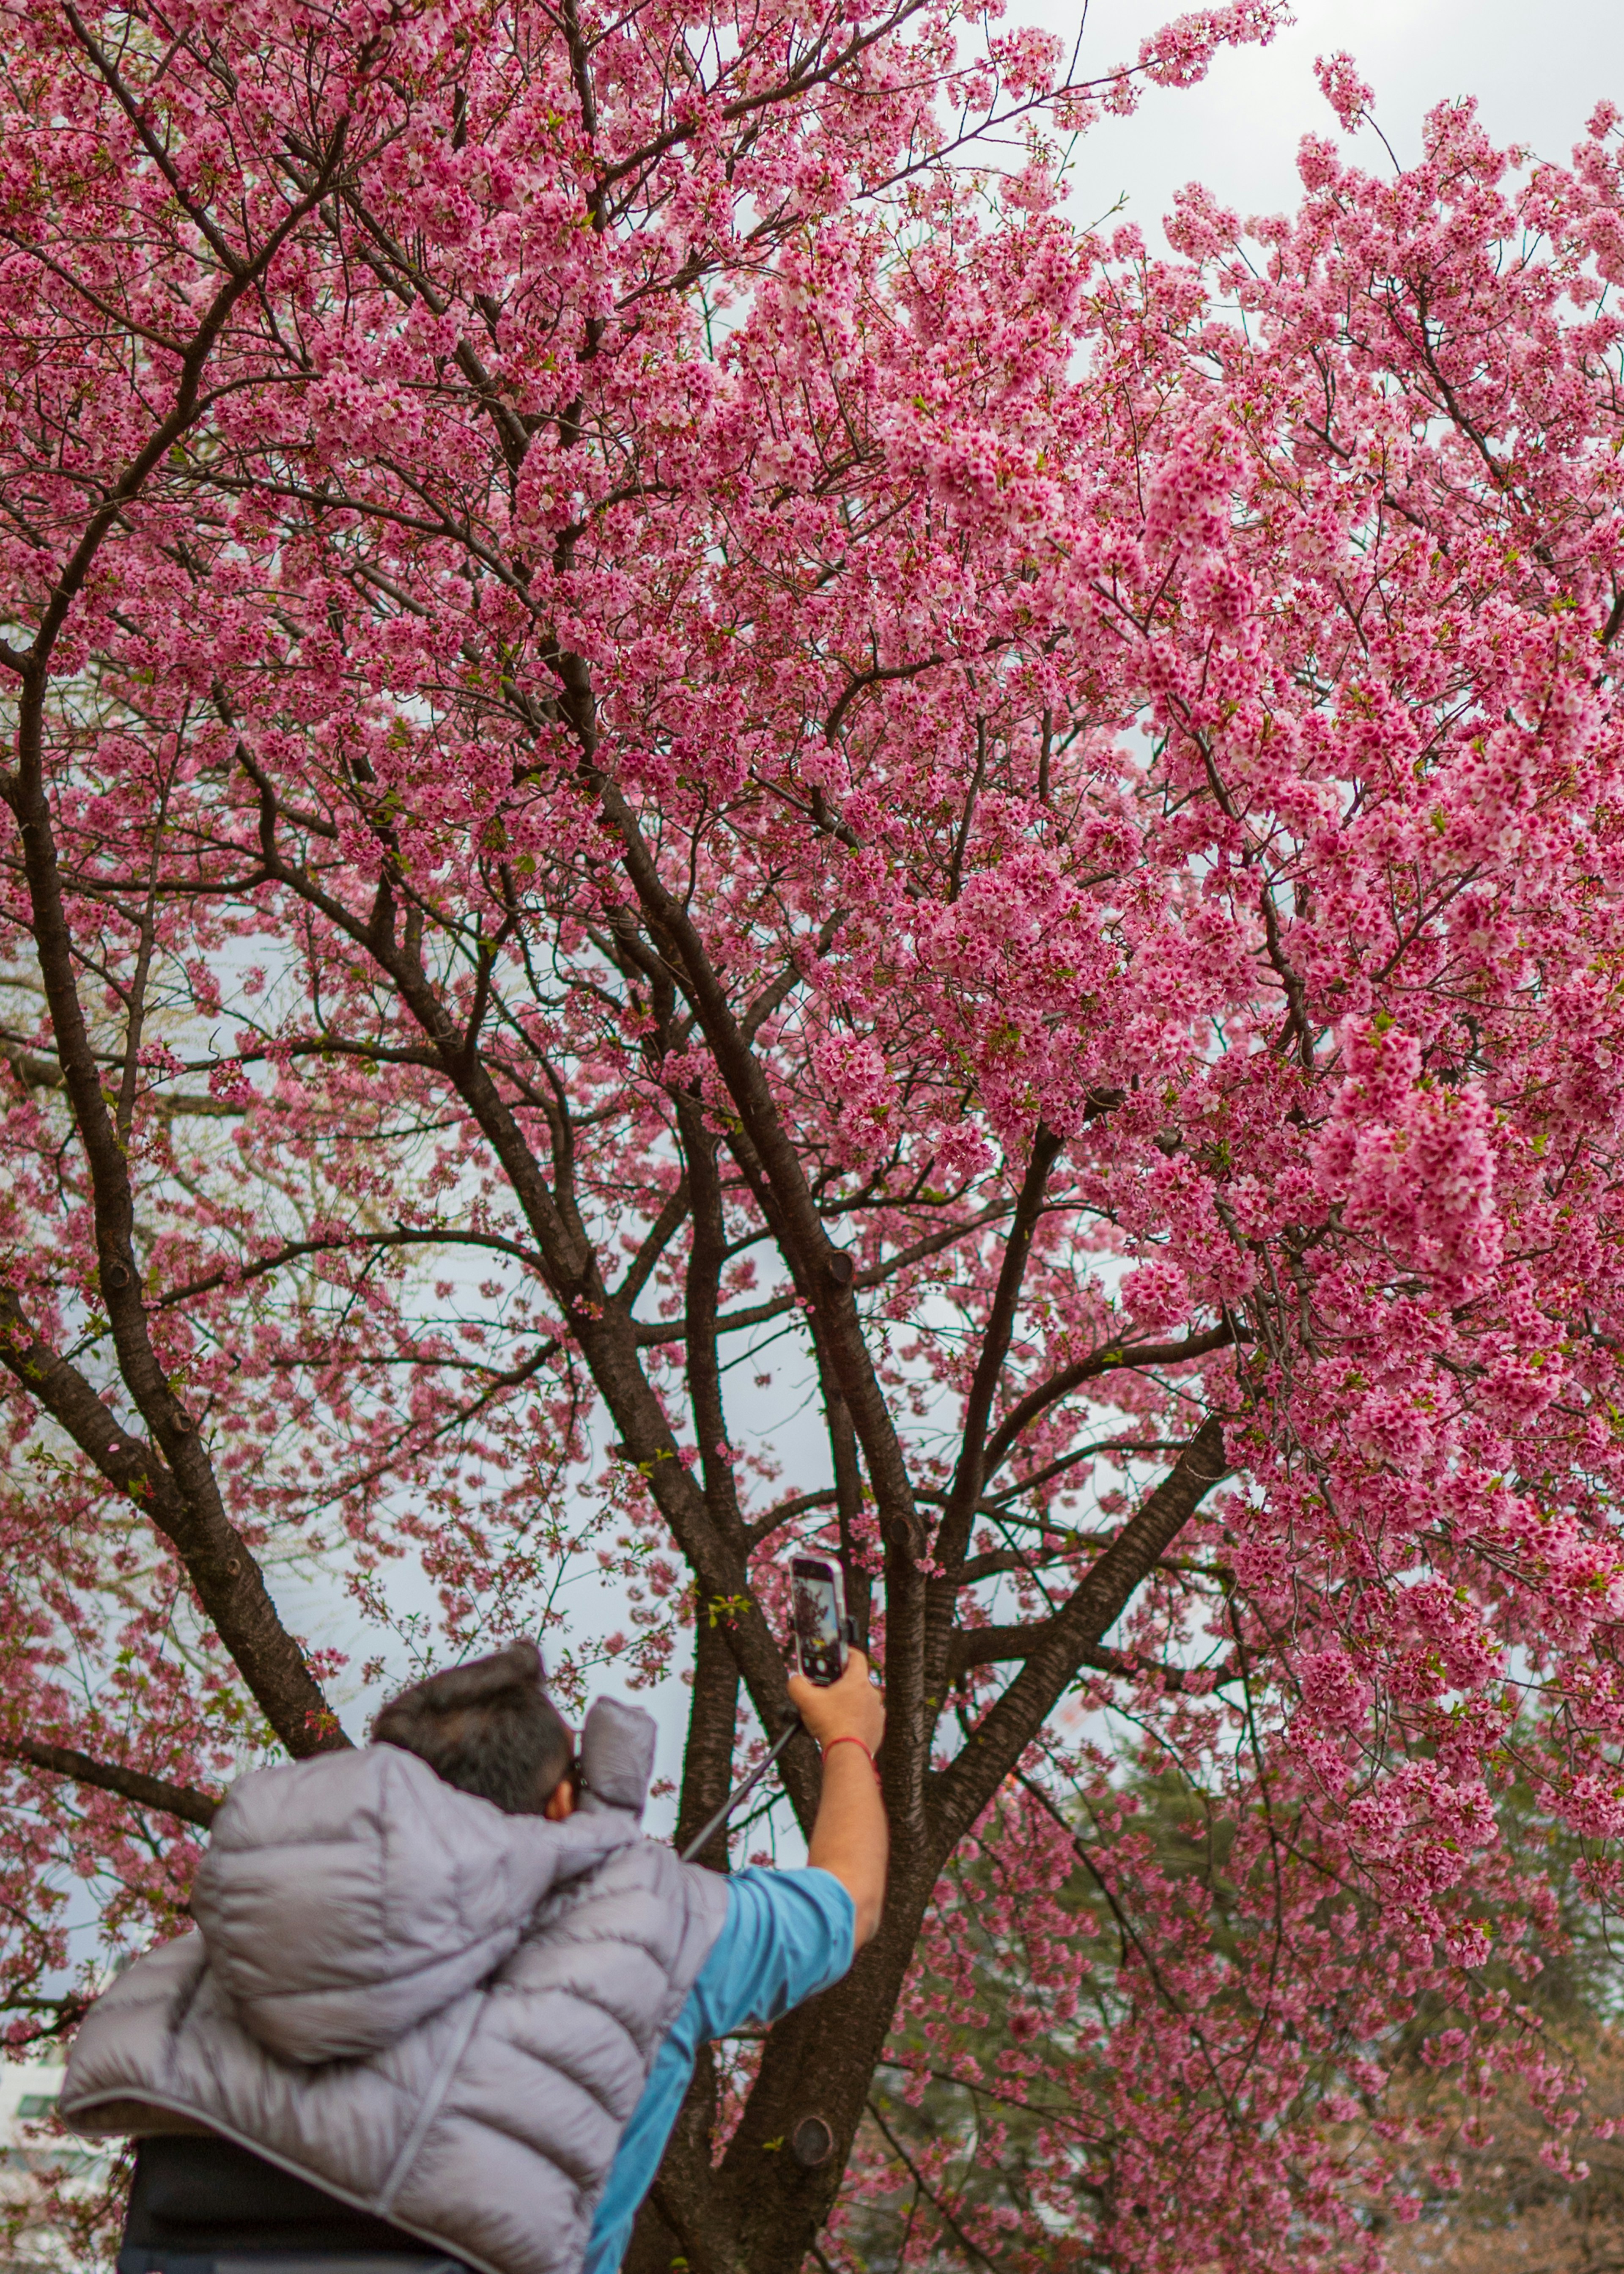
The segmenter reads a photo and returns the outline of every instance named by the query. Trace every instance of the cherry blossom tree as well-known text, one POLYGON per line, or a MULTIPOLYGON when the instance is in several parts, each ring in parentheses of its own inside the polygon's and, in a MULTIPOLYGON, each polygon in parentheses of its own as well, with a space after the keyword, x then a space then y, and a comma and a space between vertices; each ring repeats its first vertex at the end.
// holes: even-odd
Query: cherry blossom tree
MULTIPOLYGON (((978 2265, 1174 2270, 1372 2264, 1424 2149, 1447 2179, 1447 2127, 1385 2110, 1387 2051, 1418 2023, 1470 2139, 1507 2067, 1567 2169, 1583 2091, 1513 1993, 1560 1926, 1549 1886, 1499 1823, 1513 1782, 1571 1842, 1585 1901, 1613 1904, 1624 1819, 1619 1134, 1624 855, 1615 640, 1622 624, 1619 116, 1604 105, 1568 169, 1492 149, 1467 106, 1433 114, 1417 167, 1374 179, 1309 142, 1299 213, 1252 230, 1190 191, 1163 258, 1078 230, 1057 205, 1071 137, 1274 25, 1265 4, 1186 17, 1094 82, 1042 37, 935 0, 805 11, 427 4, 37 5, 4 11, 4 641, 3 1259, 7 1979, 17 2037, 64 2028, 71 1888, 95 1887, 114 1941, 172 1930, 221 1784, 253 1759, 350 1742, 328 1695, 342 1663, 293 1630, 284 1577, 319 1570, 382 1636, 453 1653, 540 1625, 570 1696, 592 1671, 559 1588, 596 1555, 630 1598, 621 1676, 691 1680, 678 1836, 698 1830, 785 1709, 783 1558, 801 1541, 841 1550, 886 1675, 894 1876, 883 1928, 844 1984, 700 2073, 632 2254, 642 2270, 847 2265, 903 2157, 924 2213, 900 2248, 978 2265), (966 2207, 887 2123, 875 2079, 993 2095, 971 2152, 1009 2180, 966 2207), (783 1402, 819 1417, 819 1473, 780 1474, 783 1402), (1088 1715, 1136 1729, 1135 1787, 1088 1715), (1000 2045, 966 2040, 996 1981, 1000 2045)), ((808 1822, 818 1764, 802 1738, 782 1756, 787 1804, 808 1822)), ((1321 74, 1344 127, 1370 99, 1342 56, 1321 74)))

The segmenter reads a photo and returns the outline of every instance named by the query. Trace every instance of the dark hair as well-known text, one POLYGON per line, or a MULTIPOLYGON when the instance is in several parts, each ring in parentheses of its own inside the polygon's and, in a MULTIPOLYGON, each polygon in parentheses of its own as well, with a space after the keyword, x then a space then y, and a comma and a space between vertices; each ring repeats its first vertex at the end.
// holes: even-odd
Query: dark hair
POLYGON ((508 1814, 538 1814, 573 1764, 570 1732, 544 1692, 541 1654, 534 1643, 521 1640, 492 1655, 443 1671, 401 1692, 381 1708, 372 1725, 372 1739, 415 1753, 446 1782, 491 1801, 508 1814))

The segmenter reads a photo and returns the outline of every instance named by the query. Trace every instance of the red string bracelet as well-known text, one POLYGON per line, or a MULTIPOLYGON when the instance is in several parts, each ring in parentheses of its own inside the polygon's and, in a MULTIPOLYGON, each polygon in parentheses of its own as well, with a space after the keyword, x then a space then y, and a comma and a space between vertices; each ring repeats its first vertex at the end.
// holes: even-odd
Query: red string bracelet
POLYGON ((852 1735, 842 1735, 830 1741, 822 1750, 822 1758, 826 1762, 829 1752, 838 1744, 846 1743, 854 1744, 862 1751, 875 1775, 876 1783, 880 1782, 879 1773, 873 1754, 861 1740, 852 1735))

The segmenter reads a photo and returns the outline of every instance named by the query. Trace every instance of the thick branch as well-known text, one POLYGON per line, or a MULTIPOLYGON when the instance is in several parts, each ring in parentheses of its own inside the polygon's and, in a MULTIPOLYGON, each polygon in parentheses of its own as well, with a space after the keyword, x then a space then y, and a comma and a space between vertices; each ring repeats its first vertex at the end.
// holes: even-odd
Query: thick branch
POLYGON ((510 1256, 534 1271, 539 1261, 533 1251, 500 1234, 455 1230, 447 1227, 397 1227, 392 1232, 348 1231, 335 1237, 285 1242, 272 1253, 246 1261, 225 1263, 200 1278, 170 1286, 155 1301, 165 1307, 176 1306, 222 1286, 236 1288, 310 1256, 370 1254, 397 1247, 468 1246, 510 1256))
MULTIPOLYGON (((1216 1670, 1184 1668, 1090 1644, 1077 1651, 1078 1664, 1124 1679, 1139 1680, 1154 1675, 1170 1694, 1189 1690, 1198 1695, 1240 1678, 1241 1668, 1233 1660, 1227 1660, 1216 1670)), ((1046 1620, 1020 1624, 988 1626, 963 1630, 954 1636, 949 1660, 950 1677, 982 1665, 1024 1660, 1047 1642, 1053 1622, 1046 1620)))
POLYGON ((1182 1343, 1110 1344, 1045 1380, 1015 1404, 989 1442, 984 1474, 990 1478, 1011 1455, 1022 1434, 1050 1405, 1086 1382, 1118 1369, 1170 1366, 1208 1354, 1234 1342, 1236 1329, 1228 1314, 1217 1327, 1188 1336, 1182 1343))
MULTIPOLYGON (((225 1118, 238 1117, 246 1110, 242 1105, 208 1096, 157 1093, 148 1099, 150 1108, 159 1118, 225 1118)), ((18 1045, 0 1046, 0 1061, 6 1063, 23 1087, 56 1092, 65 1089, 65 1078, 55 1060, 39 1056, 18 1045)))
POLYGON ((1286 952, 1273 898, 1272 885, 1266 881, 1261 892, 1260 903, 1268 956, 1286 998, 1289 1008, 1284 1035, 1295 1037, 1299 1061, 1306 1073, 1314 1071, 1314 1042, 1309 1019, 1304 983, 1286 952))
MULTIPOLYGON (((997 1203, 967 1219, 924 1236, 876 1264, 859 1268, 847 1284, 853 1293, 886 1284, 897 1272, 948 1247, 1011 1213, 1006 1203, 997 1203)), ((801 1299, 793 1291, 754 1305, 719 1314, 716 1323, 718 1336, 741 1331, 788 1314, 801 1299)), ((641 1348, 686 1339, 687 1323, 681 1319, 637 1325, 637 1338, 641 1348)))
POLYGON ((1073 1679, 1085 1652, 1096 1648, 1206 1494, 1228 1472, 1222 1422, 1210 1416, 1186 1445, 1171 1472, 1095 1562, 1026 1656, 1025 1666, 983 1718, 950 1767, 933 1780, 932 1810, 945 1851, 967 1833, 1073 1679))
POLYGON ((995 1295, 982 1337, 980 1355, 966 1404, 959 1455, 945 1511, 936 1535, 933 1557, 947 1575, 948 1586, 966 1552, 975 1508, 986 1475, 987 1431, 1008 1353, 1034 1233, 1040 1216, 1049 1176, 1062 1148, 1062 1140, 1040 1122, 1005 1245, 995 1295))
POLYGON ((166 1813, 207 1830, 221 1802, 196 1788, 184 1787, 117 1764, 101 1762, 78 1750, 29 1739, 14 1738, 0 1742, 0 1758, 8 1758, 33 1768, 117 1795, 141 1807, 166 1813))
POLYGON ((726 1447, 726 1427, 717 1337, 720 1277, 726 1254, 721 1181, 716 1161, 717 1139, 706 1127, 703 1102, 685 1094, 676 1100, 694 1221, 685 1288, 687 1335, 686 1369, 690 1407, 708 1509, 718 1529, 742 1540, 743 1528, 731 1458, 726 1447))
MULTIPOLYGON (((659 1258, 686 1217, 688 1207, 688 1178, 680 1177, 640 1246, 615 1292, 616 1299, 629 1310, 658 1264, 659 1258)), ((680 1329, 671 1338, 680 1339, 680 1329)))
MULTIPOLYGON (((134 1502, 178 1553, 200 1601, 275 1733, 296 1757, 348 1743, 295 1641, 283 1627, 253 1555, 226 1516, 214 1491, 207 1498, 192 1494, 158 1449, 124 1431, 83 1376, 32 1329, 13 1292, 0 1286, 0 1360, 33 1399, 46 1410, 109 1483, 134 1502)), ((214 1483, 203 1448, 192 1444, 192 1468, 200 1463, 214 1483)))
MULTIPOLYGON (((732 1783, 739 1685, 738 1668, 723 1628, 717 1624, 710 1604, 695 1600, 694 1679, 674 1845, 681 1851, 724 1803, 732 1783)), ((715 1871, 726 1871, 729 1863, 728 1826, 722 1826, 695 1859, 715 1871)))
MULTIPOLYGON (((779 1009, 796 987, 803 983, 804 975, 799 960, 793 955, 782 972, 751 1001, 740 1023, 744 1040, 753 1043, 763 1025, 779 1009)), ((837 908, 821 925, 815 951, 819 958, 825 956, 846 917, 846 910, 837 908)))

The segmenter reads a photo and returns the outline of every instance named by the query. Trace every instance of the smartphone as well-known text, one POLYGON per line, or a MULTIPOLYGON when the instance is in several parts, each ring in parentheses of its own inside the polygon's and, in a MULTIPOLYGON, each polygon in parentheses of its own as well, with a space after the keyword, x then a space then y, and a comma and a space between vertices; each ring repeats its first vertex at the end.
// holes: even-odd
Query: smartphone
POLYGON ((844 1572, 835 1559, 797 1555, 791 1562, 793 1630, 799 1671, 816 1686, 829 1686, 838 1681, 855 1638, 846 1608, 844 1572))

